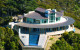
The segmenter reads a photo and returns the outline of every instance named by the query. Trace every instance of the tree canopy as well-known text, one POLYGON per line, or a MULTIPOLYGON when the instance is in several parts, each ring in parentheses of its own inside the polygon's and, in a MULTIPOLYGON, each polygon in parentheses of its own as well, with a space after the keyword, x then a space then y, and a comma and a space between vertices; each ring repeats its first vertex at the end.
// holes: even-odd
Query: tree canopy
POLYGON ((69 32, 67 35, 67 32, 65 32, 60 39, 61 40, 56 41, 56 43, 51 46, 50 50, 80 50, 80 34, 75 34, 77 33, 69 32))
POLYGON ((0 0, 0 15, 1 17, 5 16, 3 17, 8 16, 14 16, 15 15, 27 13, 29 11, 35 10, 35 8, 39 7, 44 8, 46 8, 49 9, 47 8, 56 9, 59 11, 64 10, 64 15, 67 16, 71 17, 75 19, 75 21, 74 25, 78 28, 80 28, 80 0, 0 0))
POLYGON ((15 35, 13 31, 14 30, 9 29, 11 28, 5 27, 7 28, 1 27, 0 28, 0 50, 4 50, 2 49, 7 50, 19 50, 19 44, 18 39, 19 41, 18 35, 15 35))

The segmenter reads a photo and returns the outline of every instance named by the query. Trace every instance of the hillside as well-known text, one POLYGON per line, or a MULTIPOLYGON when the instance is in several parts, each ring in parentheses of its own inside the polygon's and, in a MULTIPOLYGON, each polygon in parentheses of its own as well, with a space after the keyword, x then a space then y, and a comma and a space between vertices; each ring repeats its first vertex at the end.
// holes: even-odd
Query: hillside
POLYGON ((46 8, 49 9, 47 8, 56 9, 59 11, 63 10, 64 11, 64 15, 67 16, 71 17, 75 19, 75 24, 74 22, 75 27, 80 28, 80 0, 2 0, 4 1, 0 0, 0 17, 4 18, 2 17, 12 16, 20 14, 28 13, 26 12, 31 11, 38 7, 46 8))

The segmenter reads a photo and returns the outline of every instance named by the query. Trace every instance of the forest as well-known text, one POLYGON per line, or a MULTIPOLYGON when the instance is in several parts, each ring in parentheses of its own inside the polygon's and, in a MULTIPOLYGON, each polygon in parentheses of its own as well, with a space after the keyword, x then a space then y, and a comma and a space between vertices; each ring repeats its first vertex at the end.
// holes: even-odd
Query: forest
POLYGON ((19 36, 18 38, 17 32, 7 27, 6 28, 2 27, 0 27, 0 50, 20 50, 19 47, 20 49, 19 41, 18 43, 19 40, 19 36))
MULTIPOLYGON (((72 17, 75 21, 74 26, 80 29, 80 0, 0 0, 0 49, 6 49, 6 48, 14 50, 18 50, 19 49, 18 46, 19 46, 18 41, 20 39, 16 39, 19 37, 12 31, 14 30, 12 30, 7 27, 8 28, 2 27, 4 26, 8 24, 8 23, 12 21, 12 16, 19 15, 19 14, 23 15, 24 13, 28 13, 30 11, 36 10, 34 9, 38 7, 49 9, 48 8, 54 9, 58 9, 56 10, 59 11, 63 10, 64 11, 64 15, 67 16, 72 17)), ((64 45, 60 46, 63 47, 65 45, 67 48, 66 50, 70 50, 69 49, 73 50, 74 49, 75 50, 80 49, 80 46, 79 41, 78 40, 80 39, 75 39, 74 37, 78 38, 79 37, 77 34, 71 34, 69 37, 68 33, 65 37, 64 35, 62 39, 61 37, 61 40, 56 42, 56 44, 52 46, 55 46, 55 48, 53 47, 50 48, 55 50, 56 49, 60 50, 58 49, 63 49, 58 47, 57 47, 59 43, 64 44, 64 45), (66 39, 66 37, 67 36, 70 38, 66 39), (78 37, 76 37, 77 35, 78 37), (70 41, 71 39, 71 43, 70 41), (78 45, 79 47, 77 47, 78 45), (74 40, 76 41, 73 41, 74 40), (64 43, 63 42, 64 40, 64 43)), ((65 49, 64 47, 63 50, 65 49)))
MULTIPOLYGON (((54 9, 58 9, 56 10, 59 11, 63 10, 64 12, 65 17, 66 16, 73 17, 71 18, 75 19, 75 24, 74 22, 75 27, 80 28, 80 0, 0 0, 0 18, 5 18, 6 16, 6 18, 10 16, 13 16, 21 14, 22 16, 24 13, 28 13, 28 11, 36 10, 34 9, 38 7, 49 9, 48 8, 54 9)), ((8 19, 7 18, 7 20, 8 20, 8 19)), ((1 20, 0 19, 0 21, 1 21, 1 20)), ((2 19, 2 21, 3 21, 3 20, 2 19)))

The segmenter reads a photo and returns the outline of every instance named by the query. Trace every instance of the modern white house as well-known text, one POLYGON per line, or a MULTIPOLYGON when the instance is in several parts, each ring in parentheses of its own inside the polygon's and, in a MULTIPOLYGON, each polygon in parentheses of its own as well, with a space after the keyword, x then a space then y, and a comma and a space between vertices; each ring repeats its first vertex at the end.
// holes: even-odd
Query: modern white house
POLYGON ((63 17, 63 12, 57 12, 56 9, 50 9, 36 8, 35 11, 31 11, 28 13, 26 14, 25 12, 23 16, 18 16, 18 20, 20 20, 15 22, 10 22, 9 25, 11 25, 11 28, 16 30, 19 34, 20 42, 22 46, 22 48, 25 48, 22 50, 28 49, 26 50, 30 49, 37 50, 38 49, 45 50, 45 48, 47 41, 47 37, 50 36, 64 33, 65 31, 69 32, 70 31, 75 31, 74 24, 73 26, 74 21, 75 20, 70 17, 64 16, 63 17))

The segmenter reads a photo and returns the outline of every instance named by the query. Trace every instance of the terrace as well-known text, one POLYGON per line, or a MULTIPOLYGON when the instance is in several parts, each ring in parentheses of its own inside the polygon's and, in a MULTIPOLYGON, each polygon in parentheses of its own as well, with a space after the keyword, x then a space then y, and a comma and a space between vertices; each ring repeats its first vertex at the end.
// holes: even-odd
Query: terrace
POLYGON ((74 23, 74 19, 73 19, 69 17, 63 17, 67 20, 60 23, 50 24, 41 25, 35 24, 21 23, 23 22, 19 23, 15 24, 15 25, 23 27, 36 28, 54 28, 59 27, 66 26, 70 25, 74 23))

